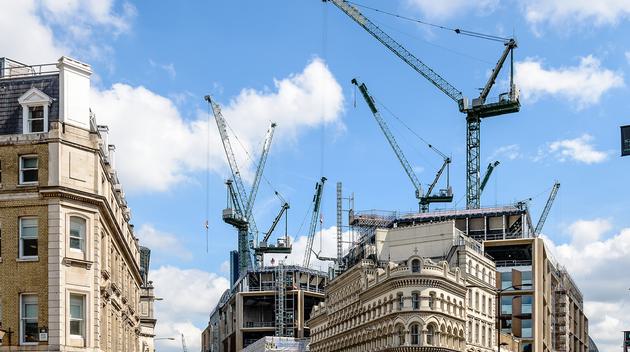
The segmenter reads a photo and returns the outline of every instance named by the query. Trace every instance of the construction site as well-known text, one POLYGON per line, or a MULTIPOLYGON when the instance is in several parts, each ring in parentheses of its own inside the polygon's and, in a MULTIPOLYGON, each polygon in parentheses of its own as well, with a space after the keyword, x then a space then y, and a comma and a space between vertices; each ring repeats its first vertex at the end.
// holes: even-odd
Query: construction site
POLYGON ((588 334, 588 318, 584 315, 582 294, 566 269, 554 259, 539 236, 561 185, 552 181, 546 204, 535 222, 526 199, 507 206, 481 207, 481 197, 499 161, 493 161, 482 168, 481 148, 481 121, 489 117, 519 113, 519 90, 513 74, 515 39, 455 29, 457 35, 498 42, 504 47, 478 95, 470 99, 363 14, 360 7, 346 0, 325 0, 323 6, 335 7, 426 80, 454 101, 466 124, 465 149, 465 207, 458 209, 453 205, 454 193, 450 183, 451 158, 431 144, 425 146, 443 162, 428 187, 423 187, 365 83, 356 79, 352 80, 410 182, 409 194, 413 193, 419 207, 414 212, 357 210, 354 195, 344 195, 341 181, 336 183, 336 256, 326 258, 313 248, 319 224, 323 190, 328 179, 321 174, 315 186, 309 217, 306 247, 301 265, 293 265, 281 260, 265 261, 265 255, 288 255, 294 249, 285 223, 290 204, 276 191, 281 206, 274 220, 262 232, 254 220, 253 210, 276 126, 270 123, 250 186, 243 180, 231 142, 230 129, 218 103, 210 96, 205 97, 213 113, 231 172, 231 178, 225 182, 229 197, 221 218, 237 231, 237 249, 230 253, 230 287, 210 313, 208 324, 201 337, 203 352, 264 351, 438 351, 589 352, 595 347, 588 334), (507 91, 490 95, 501 71, 508 72, 507 91), (327 270, 312 269, 312 257, 330 264, 327 270), (436 278, 419 279, 439 273, 439 284, 436 278), (436 209, 434 204, 441 204, 446 208, 436 209))

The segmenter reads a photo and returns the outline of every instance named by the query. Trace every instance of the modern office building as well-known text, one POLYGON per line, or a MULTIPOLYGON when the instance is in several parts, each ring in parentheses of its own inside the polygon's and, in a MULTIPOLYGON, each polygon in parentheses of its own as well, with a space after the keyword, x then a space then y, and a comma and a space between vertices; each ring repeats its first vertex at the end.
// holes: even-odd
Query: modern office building
POLYGON ((26 65, 0 57, 0 320, 3 333, 0 351, 93 351, 130 352, 139 350, 139 304, 142 281, 138 240, 130 223, 131 214, 114 166, 114 147, 107 143, 107 127, 97 125, 89 103, 91 66, 63 56, 56 64, 26 65))

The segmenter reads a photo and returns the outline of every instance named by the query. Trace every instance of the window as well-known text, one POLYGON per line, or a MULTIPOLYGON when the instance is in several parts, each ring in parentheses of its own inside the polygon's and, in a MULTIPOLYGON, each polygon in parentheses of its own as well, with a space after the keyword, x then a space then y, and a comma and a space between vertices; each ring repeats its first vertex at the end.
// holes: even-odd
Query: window
POLYGON ((532 296, 522 296, 521 311, 522 314, 531 314, 532 312, 532 296))
POLYGON ((467 339, 469 343, 472 343, 472 323, 470 320, 468 323, 468 339, 467 339))
POLYGON ((530 319, 522 319, 521 322, 521 336, 519 337, 526 338, 531 338, 533 337, 532 332, 532 320, 530 319))
POLYGON ((32 258, 37 257, 38 253, 38 222, 37 218, 19 218, 20 228, 19 258, 32 258))
POLYGON ((512 286, 512 272, 510 271, 508 272, 501 272, 501 287, 502 289, 506 289, 512 286))
POLYGON ((419 345, 420 343, 420 331, 419 326, 418 324, 414 324, 412 325, 411 326, 411 344, 414 345, 419 345))
POLYGON ((70 219, 70 231, 69 240, 70 248, 75 250, 84 251, 85 238, 86 230, 86 220, 80 217, 72 216, 70 219))
POLYGON ((468 295, 468 306, 471 310, 473 306, 473 295, 471 290, 469 290, 468 295))
POLYGON ((484 325, 482 328, 482 336, 481 341, 482 345, 485 344, 486 340, 486 328, 484 325))
POLYGON ((416 259, 412 260, 412 272, 415 273, 419 273, 420 271, 420 260, 416 259))
POLYGON ((512 297, 510 296, 503 296, 505 297, 501 297, 501 314, 505 314, 510 315, 512 314, 512 297))
POLYGON ((431 292, 429 296, 429 305, 430 309, 435 309, 435 293, 431 292))
POLYGON ((428 326, 427 331, 426 339, 427 345, 433 345, 435 344, 434 337, 435 331, 434 324, 433 326, 432 324, 428 326))
POLYGON ((0 163, 0 185, 2 182, 2 169, 1 160, 0 163))
POLYGON ((70 294, 70 336, 85 338, 85 326, 84 322, 85 318, 85 313, 84 306, 85 296, 74 294, 70 294))
POLYGON ((475 292, 475 310, 479 310, 479 293, 477 292, 475 292))
POLYGON ((32 184, 38 182, 38 160, 37 156, 21 156, 19 166, 19 184, 32 184))
POLYGON ((44 127, 44 106, 33 106, 28 108, 28 112, 27 129, 26 133, 32 133, 45 132, 44 127))
POLYGON ((522 271, 521 275, 522 289, 531 289, 532 281, 532 274, 531 270, 527 271, 522 271))
POLYGON ((26 344, 36 344, 38 341, 38 299, 36 295, 30 295, 24 294, 20 296, 21 301, 20 318, 20 342, 26 344))
POLYGON ((484 315, 486 312, 486 299, 485 295, 482 295, 482 296, 481 300, 482 298, 481 304, 482 302, 482 307, 481 311, 484 315))
POLYGON ((401 310, 403 309, 404 305, 404 299, 402 293, 399 293, 398 296, 398 309, 401 310))
POLYGON ((492 315, 492 308, 493 302, 492 298, 488 298, 488 315, 492 315))
POLYGON ((474 332, 475 339, 475 343, 479 344, 479 323, 476 323, 475 326, 475 334, 474 332))
POLYGON ((412 293, 412 307, 415 311, 416 310, 420 309, 420 301, 419 294, 417 293, 412 293))

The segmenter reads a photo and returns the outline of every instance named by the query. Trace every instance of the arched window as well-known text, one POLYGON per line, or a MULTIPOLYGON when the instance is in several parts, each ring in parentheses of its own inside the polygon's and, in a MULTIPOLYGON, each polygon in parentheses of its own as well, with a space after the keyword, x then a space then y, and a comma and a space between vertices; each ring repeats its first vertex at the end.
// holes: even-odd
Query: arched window
POLYGON ((419 293, 415 292, 413 293, 412 294, 412 309, 416 310, 420 309, 420 300, 419 293))
POLYGON ((420 343, 420 329, 418 324, 412 324, 410 329, 411 335, 411 344, 414 345, 419 345, 420 343))
POLYGON ((434 345, 435 343, 435 330, 434 325, 429 325, 427 329, 426 341, 427 345, 434 345))
POLYGON ((398 346, 404 346, 405 342, 405 334, 404 327, 401 325, 400 324, 397 328, 398 342, 398 346))
POLYGON ((420 261, 419 259, 415 259, 413 260, 412 261, 412 265, 411 265, 413 274, 414 273, 419 273, 420 271, 420 261))
POLYGON ((70 225, 69 242, 70 248, 81 251, 85 251, 86 220, 80 217, 72 216, 70 219, 70 225))
POLYGON ((475 269, 475 276, 478 277, 479 275, 479 264, 476 264, 475 269))

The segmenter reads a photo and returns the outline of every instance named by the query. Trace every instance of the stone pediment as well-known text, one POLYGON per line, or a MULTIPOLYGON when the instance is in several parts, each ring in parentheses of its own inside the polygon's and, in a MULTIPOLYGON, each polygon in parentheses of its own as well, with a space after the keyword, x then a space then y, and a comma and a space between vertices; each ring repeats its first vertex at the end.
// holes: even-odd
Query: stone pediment
POLYGON ((43 92, 37 88, 33 87, 23 94, 18 100, 19 104, 24 105, 41 105, 46 104, 48 105, 52 103, 52 98, 51 98, 43 92))

